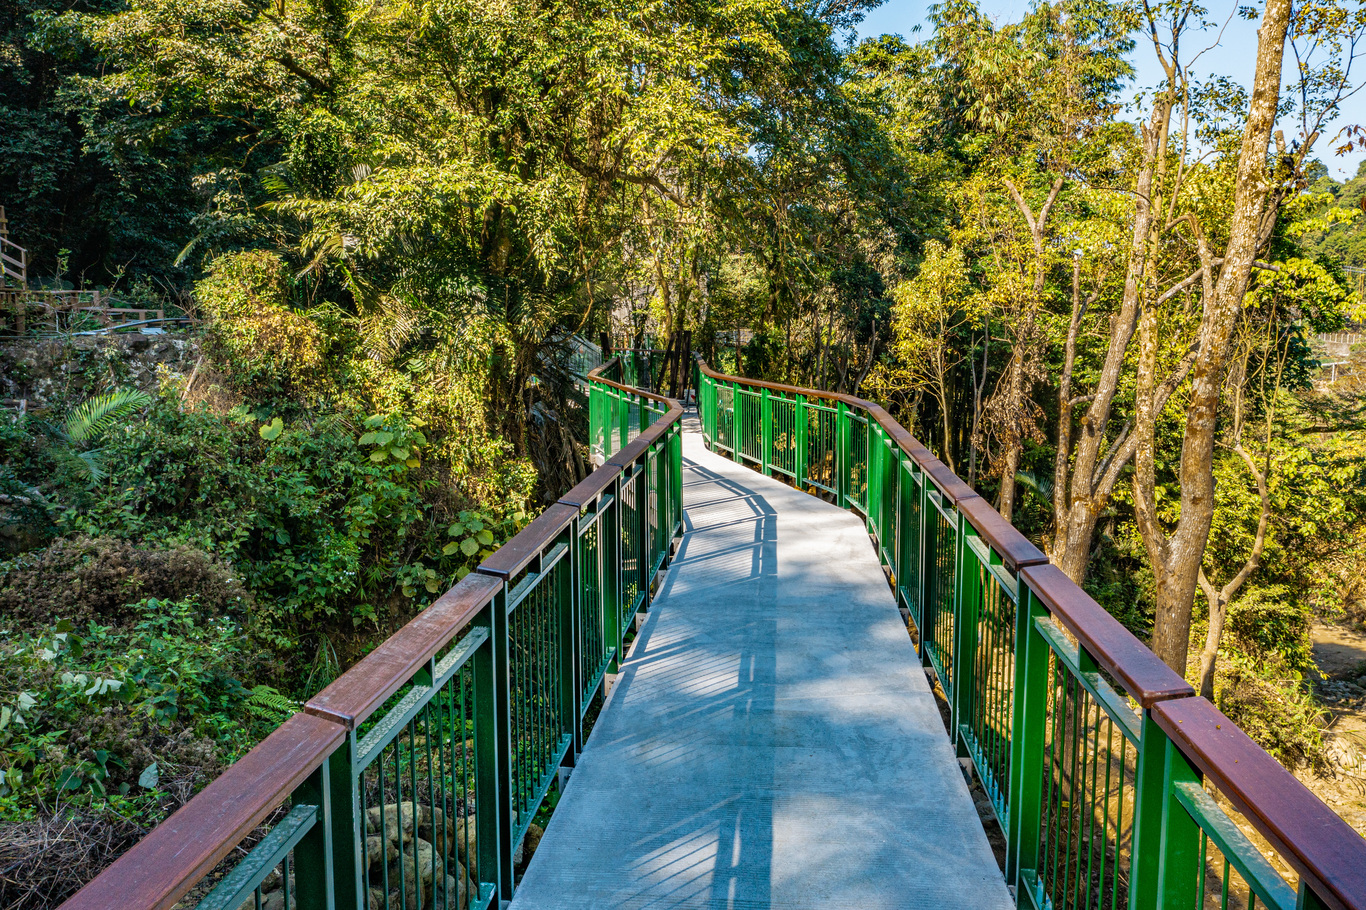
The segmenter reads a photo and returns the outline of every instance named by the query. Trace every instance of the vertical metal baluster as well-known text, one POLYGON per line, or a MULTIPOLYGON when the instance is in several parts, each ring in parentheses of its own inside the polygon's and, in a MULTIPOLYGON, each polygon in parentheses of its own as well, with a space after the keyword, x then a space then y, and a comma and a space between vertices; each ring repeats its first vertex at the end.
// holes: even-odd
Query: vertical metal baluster
POLYGON ((1063 893, 1058 874, 1058 863, 1064 863, 1063 871, 1065 875, 1065 857, 1066 847, 1063 837, 1064 820, 1062 816, 1065 799, 1063 791, 1064 783, 1064 768, 1066 760, 1067 719, 1066 714, 1070 707, 1067 691, 1066 671, 1061 660, 1054 656, 1054 670, 1057 688, 1056 721, 1059 727, 1055 741, 1056 761, 1055 772, 1055 787, 1057 795, 1056 813, 1054 820, 1054 864, 1051 889, 1060 901, 1063 893))
MULTIPOLYGON (((1110 809, 1111 773, 1113 765, 1113 746, 1114 724, 1110 723, 1107 728, 1106 739, 1106 748, 1105 775, 1103 795, 1103 810, 1101 826, 1101 859, 1097 892, 1098 896, 1097 906, 1102 906, 1104 902, 1106 869, 1108 864, 1108 849, 1110 841, 1110 809)), ((1117 868, 1111 871, 1114 877, 1118 877, 1117 868)), ((1118 859, 1118 841, 1116 841, 1116 863, 1118 859)), ((1121 797, 1122 801, 1122 784, 1123 776, 1121 771, 1121 797)))
POLYGON ((1101 726, 1108 723, 1107 716, 1099 704, 1092 702, 1097 718, 1095 735, 1092 740, 1091 759, 1091 777, 1086 800, 1087 813, 1086 822, 1086 898, 1085 907, 1093 906, 1093 883, 1092 874, 1094 866, 1095 832, 1097 815, 1095 805, 1100 759, 1099 742, 1101 726))
POLYGON ((540 584, 541 596, 538 603, 538 632, 536 636, 537 658, 537 686, 538 690, 536 727, 538 746, 536 775, 536 785, 529 800, 527 824, 535 810, 535 800, 545 780, 551 752, 549 719, 551 711, 552 693, 548 678, 551 672, 551 663, 548 657, 549 647, 553 634, 552 606, 551 602, 554 586, 551 573, 547 573, 540 584))
POLYGON ((513 615, 517 627, 516 639, 518 647, 517 668, 517 690, 512 702, 517 705, 518 723, 518 739, 516 744, 517 772, 518 778, 513 791, 512 821, 515 847, 515 832, 525 805, 527 778, 527 742, 530 724, 528 712, 528 657, 525 638, 526 614, 530 608, 531 598, 526 598, 515 609, 513 615))
POLYGON ((527 602, 528 608, 525 618, 527 634, 528 702, 528 741, 526 787, 517 827, 519 831, 525 827, 536 787, 539 783, 540 747, 540 663, 539 658, 541 607, 544 592, 539 579, 527 602))
MULTIPOLYGON (((477 887, 482 879, 479 868, 477 852, 473 845, 473 835, 477 824, 475 820, 480 809, 481 802, 476 779, 474 783, 475 818, 469 816, 469 792, 472 779, 469 771, 470 755, 466 746, 468 725, 467 708, 476 701, 477 678, 471 671, 468 675, 468 696, 465 680, 463 676, 460 688, 461 696, 459 706, 460 753, 458 782, 455 788, 455 798, 457 802, 457 819, 464 819, 463 828, 457 825, 457 852, 462 840, 464 845, 466 874, 471 884, 477 887)), ((479 747, 476 727, 473 740, 476 753, 479 747)))
POLYGON ((1050 654, 1050 695, 1052 699, 1052 725, 1047 766, 1047 781, 1048 789, 1045 807, 1046 830, 1049 847, 1049 857, 1052 861, 1047 889, 1050 900, 1057 896, 1058 837, 1061 824, 1061 763, 1058 753, 1062 737, 1059 727, 1063 726, 1060 719, 1065 709, 1065 703, 1059 704, 1062 698, 1059 675, 1061 663, 1055 655, 1050 654), (1057 799, 1057 809, 1053 808, 1055 795, 1057 799))
MULTIPOLYGON (((1203 908, 1205 903, 1205 885, 1208 838, 1203 830, 1200 833, 1200 842, 1199 863, 1196 884, 1194 908, 1203 908)), ((1227 867, 1225 873, 1225 882, 1227 879, 1227 867)))
POLYGON ((408 737, 409 743, 408 754, 413 835, 414 894, 419 904, 423 903, 422 881, 419 852, 417 846, 420 800, 419 787, 417 781, 417 766, 418 752, 416 742, 416 728, 415 717, 408 721, 408 737))
MULTIPOLYGON (((1120 740, 1120 759, 1119 778, 1117 782, 1117 809, 1114 872, 1112 886, 1112 907, 1118 907, 1120 895, 1128 896, 1127 889, 1120 891, 1120 872, 1121 852, 1123 848, 1124 828, 1124 783, 1130 746, 1127 736, 1122 736, 1120 740)), ((1130 868, 1133 861, 1130 856, 1130 868)))
MULTIPOLYGON (((1077 770, 1079 763, 1079 754, 1081 747, 1079 741, 1081 698, 1077 690, 1080 688, 1068 671, 1064 681, 1068 691, 1068 701, 1071 726, 1066 738, 1070 753, 1070 768, 1068 772, 1067 809, 1067 826, 1063 892, 1065 896, 1072 891, 1073 880, 1072 875, 1076 854, 1074 835, 1077 801, 1077 770)), ((1074 908, 1075 899, 1066 905, 1074 908)))
POLYGON ((376 761, 378 773, 379 798, 378 803, 381 825, 380 861, 383 869, 383 879, 384 899, 386 910, 389 906, 391 889, 387 852, 389 841, 386 810, 387 802, 384 768, 386 753, 391 746, 386 746, 380 751, 376 761))

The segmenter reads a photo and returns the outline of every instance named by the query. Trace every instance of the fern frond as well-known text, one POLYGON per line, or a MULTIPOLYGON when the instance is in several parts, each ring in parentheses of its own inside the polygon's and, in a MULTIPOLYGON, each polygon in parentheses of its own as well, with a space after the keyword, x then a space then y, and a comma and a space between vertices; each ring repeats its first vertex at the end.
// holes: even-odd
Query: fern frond
POLYGON ((282 721, 298 711, 300 707, 298 703, 286 697, 268 685, 259 685, 252 688, 245 704, 246 711, 265 720, 277 722, 282 721))
POLYGON ((120 389, 105 394, 92 397, 70 411, 63 422, 62 433, 70 443, 78 444, 92 441, 100 437, 117 422, 138 409, 149 405, 153 398, 146 393, 136 389, 120 389))

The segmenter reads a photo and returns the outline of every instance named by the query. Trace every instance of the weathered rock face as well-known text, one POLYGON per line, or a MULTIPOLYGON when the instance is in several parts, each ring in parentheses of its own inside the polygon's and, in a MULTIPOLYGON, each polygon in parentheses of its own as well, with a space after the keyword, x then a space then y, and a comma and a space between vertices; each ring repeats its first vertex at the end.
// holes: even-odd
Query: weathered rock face
POLYGON ((200 356, 198 337, 176 334, 156 335, 122 334, 107 336, 80 336, 69 339, 8 339, 0 344, 0 399, 27 399, 29 408, 38 409, 72 403, 110 386, 135 387, 152 393, 159 387, 161 373, 184 377, 192 372, 200 356))

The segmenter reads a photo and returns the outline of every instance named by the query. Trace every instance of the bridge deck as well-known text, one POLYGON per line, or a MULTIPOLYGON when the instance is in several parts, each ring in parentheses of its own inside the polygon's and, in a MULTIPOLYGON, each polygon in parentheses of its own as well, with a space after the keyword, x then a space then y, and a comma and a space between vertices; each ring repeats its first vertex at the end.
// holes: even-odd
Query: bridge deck
POLYGON ((706 451, 698 432, 684 436, 685 538, 512 903, 513 910, 564 908, 794 908, 844 906, 864 908, 1001 908, 1012 907, 928 687, 860 519, 706 451))

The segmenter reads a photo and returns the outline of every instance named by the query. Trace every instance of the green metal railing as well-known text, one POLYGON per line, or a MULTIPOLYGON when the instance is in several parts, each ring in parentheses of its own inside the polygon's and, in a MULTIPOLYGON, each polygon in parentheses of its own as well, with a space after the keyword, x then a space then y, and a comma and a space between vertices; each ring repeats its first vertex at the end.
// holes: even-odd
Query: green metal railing
POLYGON ((681 528, 681 408, 678 403, 630 388, 614 379, 637 371, 629 354, 589 373, 591 423, 601 466, 431 606, 319 694, 282 726, 64 905, 69 910, 137 908, 356 910, 495 907, 515 892, 515 853, 562 767, 572 766, 583 744, 585 714, 624 654, 637 612, 648 607, 653 579, 666 564, 681 528), (264 824, 269 830, 257 843, 243 842, 264 824))
POLYGON ((926 666, 944 690, 955 747, 974 769, 1006 838, 1006 875, 1022 908, 1366 907, 1366 842, 1119 624, 877 405, 857 398, 718 374, 699 361, 697 400, 705 441, 714 450, 862 516, 926 666), (1247 832, 1266 838, 1260 849, 1247 832))

